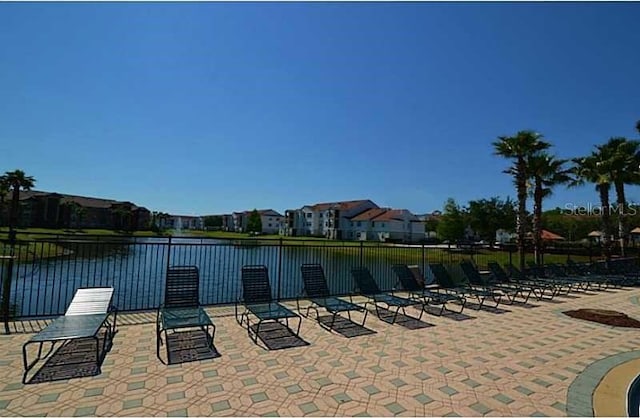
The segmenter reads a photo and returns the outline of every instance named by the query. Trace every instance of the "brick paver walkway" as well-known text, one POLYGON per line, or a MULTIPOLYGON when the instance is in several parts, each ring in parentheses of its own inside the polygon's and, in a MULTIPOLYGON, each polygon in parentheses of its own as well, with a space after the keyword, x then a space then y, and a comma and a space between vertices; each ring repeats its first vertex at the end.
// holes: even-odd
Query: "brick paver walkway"
POLYGON ((503 305, 499 311, 466 309, 467 319, 424 315, 422 327, 387 324, 371 313, 365 325, 376 333, 350 338, 328 332, 311 319, 303 319, 301 335, 309 346, 270 351, 255 345, 234 319, 229 308, 209 309, 218 327, 214 343, 221 357, 167 366, 155 357, 155 331, 152 314, 121 315, 119 332, 98 376, 22 385, 22 344, 33 335, 25 332, 0 337, 0 415, 124 415, 128 416, 185 415, 314 415, 441 416, 455 414, 467 416, 492 415, 526 416, 537 415, 566 416, 567 389, 579 373, 594 362, 616 354, 637 350, 640 346, 640 334, 637 329, 614 328, 565 317, 560 311, 583 308, 614 309, 640 319, 640 306, 636 303, 640 289, 625 289, 560 297, 553 301, 530 301, 529 306, 503 305))

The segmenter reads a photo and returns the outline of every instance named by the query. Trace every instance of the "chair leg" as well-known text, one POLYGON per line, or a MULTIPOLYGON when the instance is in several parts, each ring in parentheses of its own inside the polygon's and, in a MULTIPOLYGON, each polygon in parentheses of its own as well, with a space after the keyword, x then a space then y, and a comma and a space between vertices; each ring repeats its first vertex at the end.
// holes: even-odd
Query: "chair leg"
POLYGON ((367 317, 368 311, 367 309, 364 309, 364 318, 362 322, 362 326, 364 327, 367 317))

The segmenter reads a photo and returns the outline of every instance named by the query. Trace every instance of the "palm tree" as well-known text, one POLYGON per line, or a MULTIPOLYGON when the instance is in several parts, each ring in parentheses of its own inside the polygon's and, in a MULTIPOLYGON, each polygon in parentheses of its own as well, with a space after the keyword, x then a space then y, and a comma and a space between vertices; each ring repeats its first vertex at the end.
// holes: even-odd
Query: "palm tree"
POLYGON ((534 201, 533 222, 533 231, 534 253, 536 264, 542 264, 542 240, 541 236, 542 230, 541 226, 542 218, 542 203, 543 199, 551 195, 553 187, 560 184, 565 184, 571 181, 570 169, 563 167, 567 160, 559 159, 545 152, 541 152, 530 156, 527 160, 527 167, 529 172, 529 176, 532 181, 532 193, 534 201))
POLYGON ((6 203, 5 201, 8 194, 9 194, 10 188, 8 181, 6 180, 4 176, 0 176, 0 225, 4 225, 7 220, 6 217, 6 203))
POLYGON ((1 305, 2 315, 5 325, 5 333, 9 333, 8 321, 10 309, 9 310, 10 297, 11 279, 13 271, 14 262, 13 258, 16 239, 16 232, 14 229, 17 223, 20 189, 29 190, 34 186, 35 180, 32 176, 26 176, 24 172, 20 170, 16 170, 12 172, 7 172, 2 176, 0 176, 0 183, 3 187, 12 191, 12 200, 10 209, 9 224, 9 231, 10 257, 7 264, 5 278, 3 281, 3 288, 1 305))
POLYGON ((527 188, 528 171, 527 170, 527 158, 550 147, 549 143, 544 141, 541 134, 531 131, 520 131, 514 136, 499 136, 497 141, 493 142, 494 154, 510 159, 514 163, 504 172, 513 176, 517 193, 518 209, 516 221, 516 227, 519 255, 519 261, 521 272, 525 267, 525 237, 526 233, 524 224, 527 215, 526 210, 527 188))
POLYGON ((624 218, 626 214, 626 205, 625 184, 640 184, 640 142, 636 141, 628 140, 622 137, 613 137, 605 144, 596 147, 603 157, 609 160, 608 165, 611 171, 611 177, 616 193, 617 201, 618 223, 618 235, 622 257, 625 253, 625 237, 626 235, 624 218))
POLYGON ((570 185, 575 186, 581 185, 587 182, 595 184, 595 187, 599 194, 601 208, 602 238, 603 249, 608 263, 611 257, 610 247, 611 231, 609 193, 613 182, 611 176, 611 170, 609 166, 611 160, 599 150, 586 157, 573 159, 574 165, 572 171, 575 177, 570 185))
POLYGON ((20 190, 28 191, 34 186, 35 180, 32 176, 28 176, 21 170, 13 170, 15 171, 5 173, 2 177, 2 182, 8 184, 12 193, 12 197, 9 220, 10 233, 9 240, 15 240, 15 231, 12 230, 17 224, 19 208, 19 200, 20 190))

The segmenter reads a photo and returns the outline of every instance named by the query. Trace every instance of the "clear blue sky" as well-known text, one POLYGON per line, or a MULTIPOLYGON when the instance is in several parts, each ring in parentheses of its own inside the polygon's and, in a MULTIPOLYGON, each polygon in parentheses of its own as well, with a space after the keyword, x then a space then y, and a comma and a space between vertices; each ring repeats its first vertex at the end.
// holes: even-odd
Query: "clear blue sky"
MULTIPOLYGON (((440 209, 448 196, 463 204, 473 198, 515 195, 510 178, 501 172, 508 163, 492 155, 491 143, 497 136, 531 128, 544 133, 560 157, 580 156, 612 136, 639 137, 633 128, 640 115, 640 4, 516 3, 190 3, 36 4, 2 3, 0 7, 0 171, 22 169, 37 179, 37 189, 133 201, 150 209, 182 214, 209 214, 256 208, 288 209, 315 202, 369 198, 384 206, 409 209, 417 213, 440 209)), ((567 202, 598 202, 592 186, 573 190, 559 189, 546 207, 562 206, 567 202)), ((640 190, 633 188, 627 197, 640 202, 640 190)))

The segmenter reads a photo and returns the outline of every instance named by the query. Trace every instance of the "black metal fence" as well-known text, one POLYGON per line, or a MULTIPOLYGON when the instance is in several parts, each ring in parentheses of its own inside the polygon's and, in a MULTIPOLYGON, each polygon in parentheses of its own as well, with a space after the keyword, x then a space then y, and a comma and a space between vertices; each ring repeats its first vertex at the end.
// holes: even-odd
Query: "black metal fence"
POLYGON ((324 268, 331 291, 338 296, 353 292, 350 268, 361 266, 368 267, 384 291, 392 289, 397 281, 390 266, 396 263, 419 265, 424 272, 426 264, 435 262, 454 263, 464 258, 471 259, 483 269, 490 260, 502 263, 516 262, 515 248, 493 249, 476 247, 466 248, 420 245, 391 245, 364 243, 335 243, 324 241, 235 239, 231 240, 155 237, 144 238, 53 236, 43 235, 33 239, 19 241, 16 246, 2 245, 1 272, 4 292, 8 292, 9 313, 12 318, 46 317, 63 314, 75 291, 78 287, 114 286, 114 302, 120 311, 131 311, 155 309, 162 303, 166 269, 172 265, 195 265, 199 267, 201 278, 201 302, 206 305, 234 304, 241 296, 240 268, 245 265, 260 264, 268 267, 274 296, 279 299, 297 298, 302 289, 300 266, 304 263, 320 263, 324 268))

